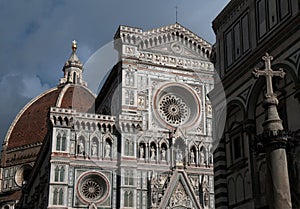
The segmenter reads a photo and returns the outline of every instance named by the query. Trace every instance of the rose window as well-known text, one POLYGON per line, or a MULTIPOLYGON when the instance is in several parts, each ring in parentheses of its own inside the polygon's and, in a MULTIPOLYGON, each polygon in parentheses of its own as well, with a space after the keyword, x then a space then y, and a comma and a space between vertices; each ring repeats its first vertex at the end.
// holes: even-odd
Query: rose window
POLYGON ((167 94, 162 97, 159 104, 159 112, 162 118, 168 123, 172 125, 179 125, 185 122, 189 116, 189 112, 190 112, 188 107, 182 99, 173 95, 171 95, 167 94))
POLYGON ((89 179, 85 181, 82 186, 81 189, 82 194, 88 199, 92 200, 96 200, 98 198, 102 196, 103 192, 103 188, 99 183, 94 180, 89 179))
POLYGON ((156 121, 162 127, 170 128, 173 127, 179 127, 187 129, 195 128, 199 126, 201 119, 201 101, 196 91, 195 91, 187 85, 178 83, 166 83, 159 84, 154 90, 153 99, 153 111, 156 121))
POLYGON ((88 203, 92 202, 97 203, 103 202, 107 198, 109 194, 110 186, 109 182, 106 176, 99 172, 91 172, 81 175, 81 176, 78 181, 77 191, 80 198, 83 202, 88 203))

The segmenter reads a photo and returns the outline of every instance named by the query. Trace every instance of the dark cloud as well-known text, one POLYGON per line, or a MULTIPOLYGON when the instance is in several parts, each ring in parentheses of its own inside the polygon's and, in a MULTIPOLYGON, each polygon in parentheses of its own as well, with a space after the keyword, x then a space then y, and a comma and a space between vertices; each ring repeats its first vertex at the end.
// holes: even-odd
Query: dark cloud
POLYGON ((43 1, 38 0, 16 1, 2 0, 0 4, 0 61, 1 65, 0 72, 0 86, 3 91, 0 92, 1 99, 0 106, 0 142, 4 137, 8 127, 19 110, 33 97, 50 87, 57 85, 59 79, 62 75, 62 67, 71 52, 70 46, 73 39, 78 40, 78 55, 82 62, 87 61, 91 55, 101 47, 112 40, 113 36, 119 25, 127 25, 141 28, 146 30, 175 23, 175 6, 178 5, 178 20, 181 24, 210 42, 214 43, 214 35, 210 25, 213 19, 229 0, 217 0, 213 1, 201 0, 154 0, 150 1, 132 0, 91 0, 83 2, 79 0, 65 1, 61 0, 43 1))

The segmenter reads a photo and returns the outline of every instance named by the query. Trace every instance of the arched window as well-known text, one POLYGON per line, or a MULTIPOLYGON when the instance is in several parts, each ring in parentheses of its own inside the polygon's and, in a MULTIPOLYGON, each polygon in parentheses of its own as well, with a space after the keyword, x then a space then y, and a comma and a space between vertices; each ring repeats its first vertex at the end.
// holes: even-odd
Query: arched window
POLYGON ((58 133, 56 139, 56 150, 59 151, 66 151, 66 134, 64 133, 62 137, 60 133, 58 133))
POLYGON ((60 144, 61 146, 61 137, 60 132, 57 136, 56 141, 56 150, 59 151, 61 147, 60 144))
POLYGON ((66 136, 64 133, 62 137, 61 149, 62 151, 66 151, 66 136))
POLYGON ((55 188, 53 194, 53 205, 57 205, 58 203, 57 198, 58 200, 58 192, 57 188, 55 188))
POLYGON ((65 171, 64 167, 63 165, 60 169, 59 176, 60 174, 60 182, 63 182, 64 181, 65 171))
POLYGON ((125 191, 124 196, 124 207, 133 207, 133 192, 131 191, 125 191))
POLYGON ((76 72, 73 72, 73 83, 76 84, 76 72))
POLYGON ((54 181, 57 182, 63 182, 64 180, 65 173, 65 169, 64 166, 56 166, 55 168, 54 181))
POLYGON ((124 153, 125 155, 129 155, 129 145, 130 143, 128 139, 126 139, 125 142, 124 153))
POLYGON ((58 203, 59 205, 63 205, 63 189, 60 189, 59 194, 59 198, 58 203))
POLYGON ((57 182, 58 182, 59 178, 59 168, 60 167, 56 166, 55 171, 55 177, 54 181, 57 182))
POLYGON ((128 202, 128 193, 126 190, 124 193, 124 207, 128 207, 129 203, 128 202))
POLYGON ((133 193, 134 192, 130 191, 128 197, 128 207, 133 207, 133 193))

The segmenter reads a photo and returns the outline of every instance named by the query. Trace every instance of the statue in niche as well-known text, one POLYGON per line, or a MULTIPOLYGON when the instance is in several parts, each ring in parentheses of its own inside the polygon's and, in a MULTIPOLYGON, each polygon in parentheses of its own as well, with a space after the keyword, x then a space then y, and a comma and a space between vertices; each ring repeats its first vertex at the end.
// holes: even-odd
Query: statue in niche
POLYGON ((191 164, 194 164, 195 162, 195 154, 193 149, 192 148, 190 156, 191 160, 191 164))
POLYGON ((129 75, 129 82, 130 86, 134 86, 134 75, 135 74, 131 73, 129 75))
POLYGON ((143 159, 144 157, 144 146, 142 145, 140 145, 140 158, 143 159))
POLYGON ((145 103, 145 101, 144 96, 143 98, 142 96, 138 98, 138 105, 141 107, 143 107, 145 103))
POLYGON ((165 178, 161 175, 160 174, 158 181, 161 187, 165 182, 166 178, 165 178))
POLYGON ((97 156, 97 149, 98 147, 96 141, 93 141, 91 151, 91 155, 93 156, 97 156))
POLYGON ((78 153, 80 154, 84 154, 84 141, 85 140, 81 139, 78 146, 78 153))
POLYGON ((212 108, 211 104, 207 103, 207 113, 208 115, 212 115, 212 108))
POLYGON ((166 159, 166 151, 165 147, 162 147, 161 156, 161 158, 164 162, 166 159))
POLYGON ((213 154, 211 152, 209 155, 209 164, 213 164, 213 154))
POLYGON ((157 177, 154 173, 152 173, 151 182, 151 194, 152 198, 151 198, 153 206, 156 206, 157 202, 157 198, 158 192, 157 193, 158 188, 158 184, 159 184, 157 177))
POLYGON ((155 160, 155 155, 156 157, 155 152, 156 151, 154 147, 154 146, 151 146, 151 155, 150 159, 153 160, 155 160))
POLYGON ((71 148, 70 153, 73 154, 74 154, 75 150, 74 145, 74 143, 71 143, 71 148))
POLYGON ((203 196, 203 200, 204 206, 208 206, 209 202, 209 185, 207 180, 207 176, 203 176, 202 189, 203 196))
POLYGON ((177 147, 176 158, 176 162, 178 163, 182 163, 183 157, 182 150, 178 148, 177 147))
POLYGON ((205 161, 205 159, 204 148, 201 148, 200 151, 200 165, 204 165, 205 161))
POLYGON ((111 146, 109 142, 106 142, 105 151, 105 158, 110 158, 110 156, 111 146))
POLYGON ((212 126, 211 121, 207 121, 207 134, 210 135, 212 134, 212 126))

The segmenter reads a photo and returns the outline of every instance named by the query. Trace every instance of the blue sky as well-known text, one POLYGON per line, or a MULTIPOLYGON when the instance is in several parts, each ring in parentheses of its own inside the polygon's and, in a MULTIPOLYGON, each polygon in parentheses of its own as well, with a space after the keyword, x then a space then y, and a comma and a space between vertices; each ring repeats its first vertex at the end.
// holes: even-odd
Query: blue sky
POLYGON ((175 6, 178 5, 178 22, 212 44, 215 42, 214 34, 211 28, 212 21, 230 0, 153 0, 149 1, 143 0, 90 0, 86 1, 72 0, 0 0, 0 89, 0 143, 4 140, 8 128, 16 115, 27 102, 42 92, 57 85, 62 73, 61 69, 71 53, 71 40, 76 39, 78 43, 78 57, 84 64, 94 52, 112 40, 119 25, 126 25, 140 28, 147 30, 175 23, 175 6))

